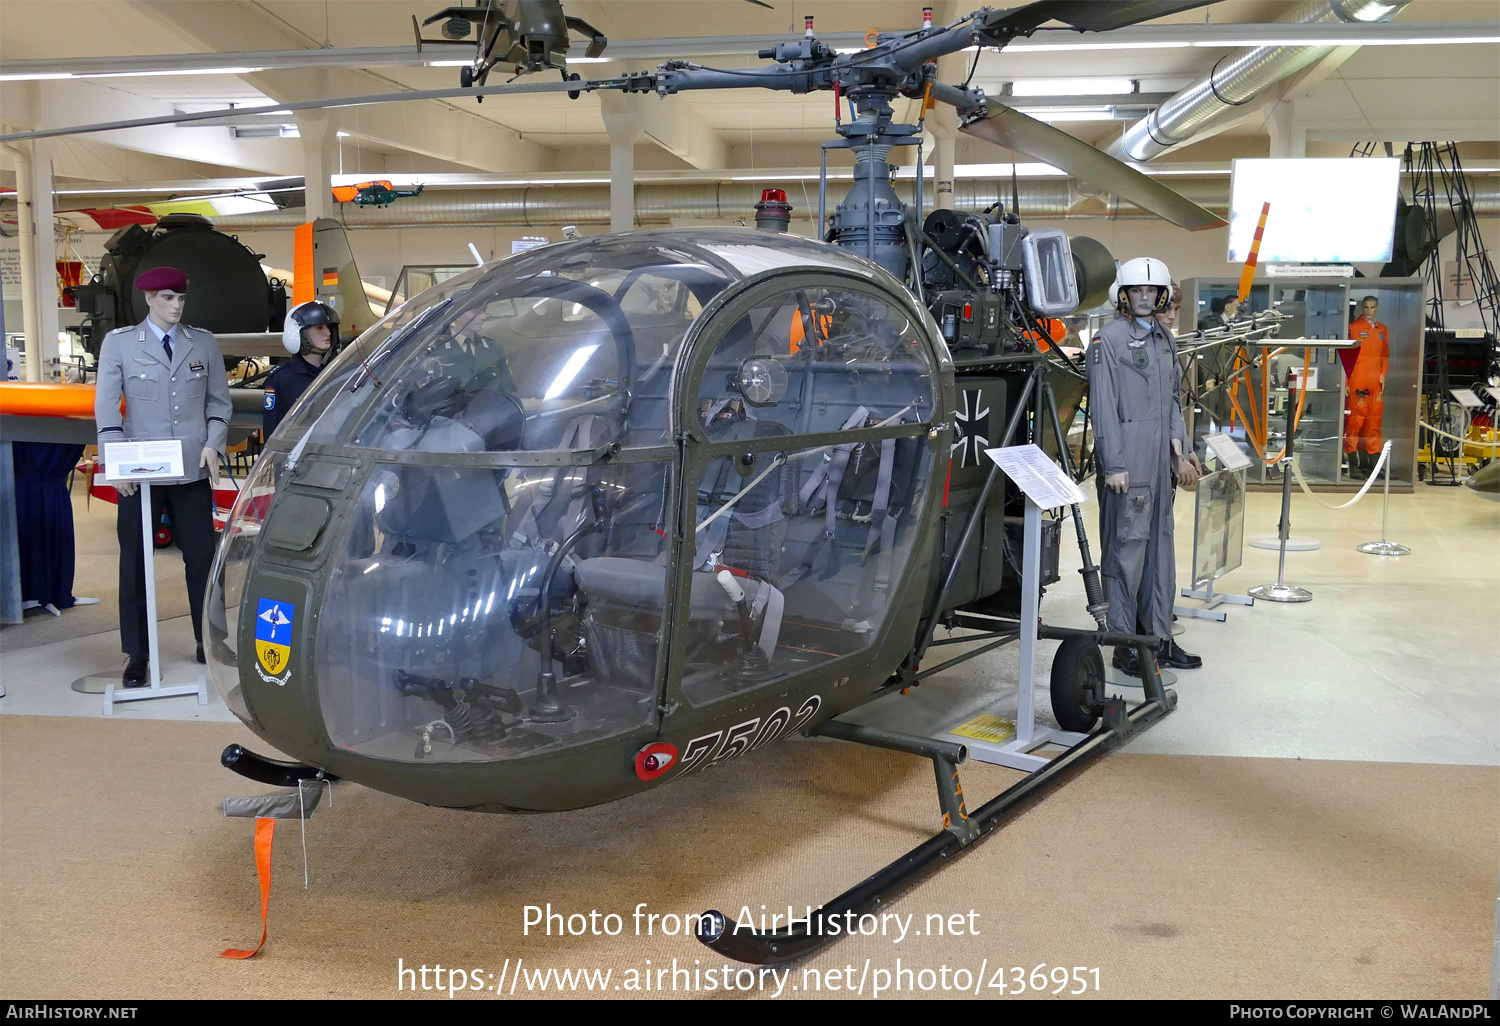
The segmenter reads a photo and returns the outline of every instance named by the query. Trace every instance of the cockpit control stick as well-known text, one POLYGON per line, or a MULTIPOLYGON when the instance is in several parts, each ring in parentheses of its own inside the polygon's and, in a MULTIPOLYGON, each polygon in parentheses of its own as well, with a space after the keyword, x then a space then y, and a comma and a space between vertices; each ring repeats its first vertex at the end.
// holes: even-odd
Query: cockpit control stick
POLYGON ((540 645, 541 669, 538 676, 535 699, 527 714, 530 719, 537 722, 561 722, 571 718, 575 713, 560 703, 556 695, 556 675, 552 672, 553 658, 553 633, 551 623, 551 594, 553 581, 563 561, 583 537, 605 526, 609 512, 607 497, 603 488, 596 485, 591 490, 590 501, 592 516, 589 522, 579 527, 561 543, 552 555, 543 580, 538 608, 541 619, 540 645))
POLYGON ((744 589, 728 569, 717 572, 716 580, 731 602, 735 605, 738 615, 743 643, 740 665, 735 674, 736 685, 747 686, 768 680, 773 674, 767 655, 755 641, 754 618, 744 589))

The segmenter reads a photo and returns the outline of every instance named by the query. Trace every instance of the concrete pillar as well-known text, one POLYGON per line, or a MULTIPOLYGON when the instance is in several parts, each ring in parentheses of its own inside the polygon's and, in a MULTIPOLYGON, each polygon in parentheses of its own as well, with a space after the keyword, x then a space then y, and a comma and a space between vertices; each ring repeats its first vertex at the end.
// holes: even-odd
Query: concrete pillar
POLYGON ((26 340, 26 353, 23 366, 25 381, 41 381, 41 363, 31 355, 39 350, 34 341, 38 338, 37 309, 37 297, 34 285, 35 255, 35 205, 33 197, 32 148, 31 143, 17 143, 9 146, 14 162, 17 185, 17 218, 19 270, 21 281, 22 332, 26 340))
POLYGON ((1295 100, 1282 100, 1276 104, 1267 122, 1269 134, 1269 157, 1305 157, 1307 133, 1305 127, 1297 120, 1295 100))
POLYGON ((934 196, 934 208, 952 208, 954 204, 955 154, 956 136, 952 133, 941 134, 935 133, 934 158, 935 175, 934 196))
POLYGON ((600 94, 601 110, 610 141, 611 215, 611 232, 630 232, 635 226, 634 161, 634 145, 642 133, 643 104, 655 101, 648 97, 605 92, 600 94))
POLYGON ((60 325, 57 262, 58 254, 54 224, 53 167, 54 139, 34 140, 31 167, 35 234, 34 241, 34 284, 36 301, 37 346, 35 350, 28 348, 28 380, 47 380, 56 367, 59 356, 58 338, 60 325), (38 358, 30 356, 36 351, 38 358))
POLYGON ((331 192, 331 178, 338 170, 338 139, 336 118, 329 111, 306 111, 294 113, 301 140, 305 186, 305 217, 310 221, 320 217, 333 217, 335 207, 331 192))
POLYGON ((59 354, 58 340, 59 322, 56 261, 57 251, 53 225, 52 164, 53 146, 50 139, 16 144, 10 147, 15 163, 17 183, 17 212, 23 319, 22 329, 26 339, 24 366, 26 380, 36 382, 45 381, 59 354))
MULTIPOLYGON (((958 131, 958 113, 950 106, 940 104, 927 114, 927 124, 935 138, 933 161, 935 174, 934 194, 934 208, 952 208, 954 203, 955 156, 958 131)), ((946 55, 938 60, 938 80, 952 84, 961 83, 966 75, 970 55, 966 53, 946 55)), ((957 4, 947 4, 949 20, 958 16, 957 4)), ((940 15, 944 11, 934 11, 940 15)))

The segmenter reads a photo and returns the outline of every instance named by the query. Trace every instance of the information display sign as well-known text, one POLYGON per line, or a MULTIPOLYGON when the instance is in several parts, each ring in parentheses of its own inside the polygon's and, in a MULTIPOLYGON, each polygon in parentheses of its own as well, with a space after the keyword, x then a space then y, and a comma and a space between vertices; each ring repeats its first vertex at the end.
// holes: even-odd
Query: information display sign
POLYGON ((149 441, 124 441, 103 443, 105 468, 104 477, 109 483, 142 482, 155 483, 179 481, 185 477, 182 443, 176 439, 149 441))
POLYGON ((1244 474, 1242 470, 1220 470, 1200 478, 1196 490, 1194 543, 1192 563, 1194 587, 1222 577, 1241 565, 1243 555, 1245 500, 1244 474))
POLYGON ((986 453, 1032 502, 1042 509, 1050 509, 1084 503, 1087 499, 1083 492, 1059 466, 1035 444, 987 449, 986 453))

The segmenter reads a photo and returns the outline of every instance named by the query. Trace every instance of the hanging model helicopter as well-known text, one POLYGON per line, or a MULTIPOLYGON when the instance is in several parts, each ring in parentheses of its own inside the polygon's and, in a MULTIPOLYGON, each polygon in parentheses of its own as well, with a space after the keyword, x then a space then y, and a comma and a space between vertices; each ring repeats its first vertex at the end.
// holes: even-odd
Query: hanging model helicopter
MULTIPOLYGON (((830 940, 823 920, 873 907, 993 830, 1009 810, 1176 704, 1155 671, 1153 638, 1105 632, 1099 583, 1075 507, 1093 632, 1043 627, 1040 636, 1063 641, 1053 668, 1053 707, 1061 725, 1093 736, 973 813, 958 788, 959 747, 845 724, 834 717, 979 653, 920 668, 940 626, 979 631, 961 640, 1003 644, 1019 633, 1019 493, 980 458, 984 448, 1036 441, 1068 468, 1067 424, 1083 392, 1082 373, 1055 349, 1039 353, 1040 321, 1104 299, 1115 268, 1104 247, 1021 226, 1017 211, 934 211, 919 227, 892 186, 891 148, 919 144, 919 126, 893 123, 896 96, 956 105, 966 131, 1059 165, 1187 228, 1216 227, 1221 219, 1071 136, 935 78, 935 58, 972 46, 999 47, 1053 19, 1098 32, 1202 5, 1178 0, 1104 5, 1048 0, 1003 12, 985 8, 948 25, 880 35, 872 49, 840 55, 813 34, 761 51, 773 65, 730 73, 674 60, 647 74, 547 85, 571 91, 657 92, 740 87, 833 91, 854 110, 830 144, 854 153, 854 185, 826 221, 828 245, 755 228, 631 233, 546 246, 465 273, 407 302, 348 347, 295 406, 246 483, 220 547, 209 593, 210 670, 228 705, 251 729, 300 763, 274 762, 232 745, 224 763, 267 784, 335 775, 426 804, 497 812, 560 811, 618 799, 730 760, 796 732, 839 737, 932 758, 945 829, 791 929, 746 932, 709 913, 698 936, 725 956, 758 963, 790 960, 830 940), (1145 701, 1131 710, 1105 693, 1100 643, 1135 646, 1144 670, 1145 701)), ((1057 579, 1058 519, 1044 536, 1044 584, 1057 579)))
POLYGON ((582 19, 565 15, 561 0, 484 0, 471 7, 457 6, 448 7, 420 23, 425 26, 441 21, 441 39, 424 39, 414 14, 411 20, 419 51, 423 46, 474 46, 474 61, 459 68, 462 86, 484 85, 489 73, 498 65, 509 65, 517 75, 549 69, 559 70, 564 80, 571 78, 566 63, 570 48, 570 30, 582 33, 589 41, 584 55, 592 59, 600 56, 607 46, 608 38, 582 19), (471 33, 476 37, 473 43, 467 42, 471 33))

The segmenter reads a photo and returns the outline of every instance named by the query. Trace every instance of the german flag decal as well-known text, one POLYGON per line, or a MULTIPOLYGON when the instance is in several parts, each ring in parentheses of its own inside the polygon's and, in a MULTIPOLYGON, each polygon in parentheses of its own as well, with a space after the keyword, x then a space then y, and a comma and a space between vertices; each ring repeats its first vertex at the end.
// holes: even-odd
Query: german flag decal
POLYGON ((255 647, 260 667, 270 674, 277 684, 282 685, 286 683, 295 608, 292 603, 262 598, 258 605, 255 636, 255 647))

